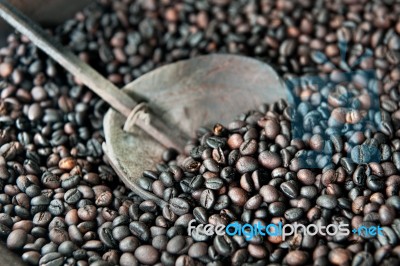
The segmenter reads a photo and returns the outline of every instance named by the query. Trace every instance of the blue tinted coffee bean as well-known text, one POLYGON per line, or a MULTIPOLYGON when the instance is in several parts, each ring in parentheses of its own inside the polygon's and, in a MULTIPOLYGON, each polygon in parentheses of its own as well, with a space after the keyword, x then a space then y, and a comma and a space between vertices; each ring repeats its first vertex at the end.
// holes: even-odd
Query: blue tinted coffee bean
MULTIPOLYGON (((188 193, 192 192, 193 188, 191 186, 191 178, 186 178, 184 179, 179 182, 179 186, 182 191, 182 192, 187 193, 188 193)), ((165 194, 164 192, 164 196, 165 198, 165 194)), ((173 189, 175 189, 174 187, 173 189)))
POLYGON ((355 168, 354 161, 352 159, 343 157, 343 158, 340 159, 340 164, 348 174, 352 174, 354 172, 355 168))

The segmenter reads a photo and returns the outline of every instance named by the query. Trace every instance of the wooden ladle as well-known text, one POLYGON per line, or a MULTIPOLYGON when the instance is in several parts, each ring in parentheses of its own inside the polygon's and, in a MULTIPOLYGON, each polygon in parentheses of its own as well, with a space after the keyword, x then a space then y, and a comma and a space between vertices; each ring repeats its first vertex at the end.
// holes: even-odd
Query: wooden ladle
POLYGON ((285 97, 285 89, 278 75, 270 66, 259 61, 241 56, 216 54, 198 57, 163 66, 142 76, 127 85, 121 90, 106 79, 55 40, 36 24, 5 1, 0 0, 0 16, 66 69, 111 106, 104 119, 105 144, 103 148, 113 168, 124 183, 142 198, 154 200, 162 208, 168 203, 138 186, 138 179, 145 169, 154 169, 166 147, 172 147, 181 153, 186 142, 198 127, 211 125, 217 122, 224 124, 233 119, 236 115, 265 103, 271 103, 285 97))

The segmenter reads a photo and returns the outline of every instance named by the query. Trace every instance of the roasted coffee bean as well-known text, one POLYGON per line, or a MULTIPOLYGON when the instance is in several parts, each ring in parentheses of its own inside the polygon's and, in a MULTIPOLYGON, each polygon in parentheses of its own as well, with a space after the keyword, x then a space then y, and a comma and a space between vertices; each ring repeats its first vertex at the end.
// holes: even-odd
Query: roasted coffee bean
POLYGON ((301 208, 292 208, 285 211, 284 216, 289 222, 295 221, 299 219, 303 216, 304 212, 301 208))
POLYGON ((274 169, 282 165, 282 161, 278 154, 273 152, 268 151, 264 151, 259 154, 258 159, 259 163, 264 167, 268 169, 274 169))
POLYGON ((308 259, 308 255, 306 252, 298 250, 295 250, 290 252, 286 255, 285 260, 288 265, 302 265, 306 263, 308 259))
POLYGON ((316 187, 312 186, 304 186, 300 188, 300 195, 303 197, 310 199, 312 199, 316 197, 318 192, 316 187))
POLYGON ((268 206, 268 210, 271 215, 276 216, 278 217, 283 215, 287 208, 284 203, 280 202, 273 202, 268 206))
POLYGON ((27 263, 35 265, 38 264, 41 256, 39 252, 33 251, 26 251, 22 256, 22 260, 27 263))
POLYGON ((96 197, 95 205, 103 207, 108 206, 111 204, 112 200, 112 195, 110 191, 104 191, 96 197))
POLYGON ((104 223, 98 230, 99 239, 100 239, 103 244, 109 248, 113 248, 117 246, 117 241, 114 239, 111 227, 111 222, 106 222, 108 223, 104 223))
POLYGON ((78 189, 74 188, 73 189, 69 189, 64 195, 64 199, 67 203, 71 204, 75 204, 76 203, 81 199, 82 195, 80 191, 78 189))
POLYGON ((51 216, 50 212, 39 212, 35 214, 32 220, 33 224, 37 226, 45 226, 51 221, 52 215, 51 216))
MULTIPOLYGON (((145 200, 147 201, 143 201, 139 206, 140 209, 145 212, 151 212, 149 213, 155 212, 157 208, 156 204, 153 201, 149 200, 145 200)), ((127 217, 125 216, 119 216, 122 217, 127 217)))
POLYGON ((184 236, 178 235, 174 237, 168 242, 166 249, 169 253, 174 254, 180 254, 184 248, 186 244, 186 240, 184 236))
POLYGON ((99 240, 88 240, 88 242, 87 240, 83 246, 82 244, 82 248, 86 249, 84 250, 95 251, 99 251, 103 249, 104 249, 104 244, 99 240))
POLYGON ((208 189, 205 189, 201 194, 200 198, 200 202, 201 206, 207 209, 211 209, 214 205, 216 201, 216 198, 212 190, 208 189))
POLYGON ((142 222, 136 221, 134 221, 129 224, 129 229, 132 233, 133 235, 137 237, 141 240, 144 241, 148 241, 150 237, 150 230, 146 224, 142 222))
POLYGON ((61 186, 65 189, 68 189, 76 187, 79 184, 80 180, 80 176, 78 175, 73 175, 66 179, 61 182, 61 186))
POLYGON ((352 262, 352 266, 372 266, 374 261, 373 257, 369 252, 363 251, 361 251, 355 255, 352 262))
POLYGON ((350 259, 351 254, 350 251, 347 250, 342 248, 336 248, 330 251, 328 256, 329 260, 332 264, 339 265, 339 264, 348 263, 348 262, 350 259))
POLYGON ((7 240, 7 247, 10 249, 20 249, 26 244, 27 238, 28 237, 26 231, 25 231, 21 229, 17 229, 15 230, 14 230, 8 235, 7 240))
POLYGON ((158 260, 160 256, 159 252, 153 247, 149 245, 142 245, 137 248, 134 253, 135 258, 141 263, 146 264, 152 265, 156 263, 158 260))
POLYGON ((315 180, 316 180, 315 177, 314 173, 311 170, 307 169, 301 169, 297 174, 297 176, 300 182, 301 182, 305 185, 310 185, 314 184, 315 180))
POLYGON ((258 164, 257 160, 252 157, 248 156, 243 156, 238 159, 236 163, 236 169, 237 169, 239 173, 243 174, 244 173, 251 172, 257 169, 258 165, 258 164))
POLYGON ((228 207, 231 203, 230 199, 228 195, 222 195, 218 197, 214 206, 214 210, 222 210, 228 208, 228 207))
POLYGON ((236 245, 234 241, 227 235, 222 235, 224 236, 216 236, 214 239, 213 244, 215 248, 215 249, 220 255, 224 256, 228 256, 232 254, 235 250, 236 249, 236 245))
POLYGON ((61 244, 62 242, 67 241, 69 240, 69 236, 67 231, 66 231, 62 228, 54 228, 50 230, 49 235, 50 240, 57 244, 61 244))
POLYGON ((201 164, 200 162, 196 161, 193 159, 189 157, 183 162, 182 166, 183 168, 183 169, 189 172, 195 172, 200 168, 201 164))
POLYGON ((299 193, 297 185, 293 180, 289 180, 291 181, 283 182, 284 183, 280 184, 280 188, 283 193, 288 197, 291 198, 295 198, 297 197, 299 193))
POLYGON ((278 190, 274 187, 270 185, 265 185, 261 187, 259 192, 263 199, 266 203, 271 203, 277 201, 279 198, 279 194, 278 190))
POLYGON ((316 202, 318 206, 328 209, 333 209, 337 206, 338 202, 335 196, 329 195, 322 195, 318 197, 316 202))
POLYGON ((193 213, 194 217, 199 223, 206 224, 208 220, 208 216, 207 211, 205 208, 201 207, 196 207, 195 209, 194 207, 193 213))
POLYGON ((395 218, 395 210, 392 206, 388 205, 382 205, 379 209, 379 218, 380 224, 384 225, 388 225, 392 224, 392 223, 395 218))
POLYGON ((177 215, 183 215, 189 212, 190 208, 190 206, 188 202, 181 198, 172 198, 169 202, 171 210, 177 215))
POLYGON ((39 265, 62 265, 64 262, 64 256, 61 254, 57 252, 50 252, 52 253, 45 254, 39 261, 39 265))
POLYGON ((234 204, 241 207, 245 205, 248 199, 247 193, 244 189, 237 187, 229 189, 228 194, 229 197, 233 204, 234 204))
POLYGON ((255 154, 257 152, 258 148, 258 144, 256 140, 254 139, 251 139, 244 141, 239 148, 240 153, 244 156, 251 155, 255 154))
POLYGON ((222 188, 224 184, 223 180, 219 178, 210 178, 205 181, 205 187, 208 189, 214 190, 218 190, 222 188))
POLYGON ((71 256, 73 252, 77 249, 76 245, 72 242, 71 241, 67 241, 62 243, 61 243, 58 249, 58 252, 66 256, 71 256))
POLYGON ((221 148, 225 146, 226 142, 226 140, 222 138, 218 137, 209 137, 208 139, 207 137, 206 144, 211 148, 216 148, 221 147, 221 148))
POLYGON ((173 176, 171 172, 162 172, 160 175, 159 180, 160 178, 160 180, 165 186, 170 187, 172 186, 174 181, 173 176))
POLYGON ((120 241, 119 244, 119 249, 123 252, 134 252, 139 245, 139 241, 136 237, 132 236, 129 236, 120 241))

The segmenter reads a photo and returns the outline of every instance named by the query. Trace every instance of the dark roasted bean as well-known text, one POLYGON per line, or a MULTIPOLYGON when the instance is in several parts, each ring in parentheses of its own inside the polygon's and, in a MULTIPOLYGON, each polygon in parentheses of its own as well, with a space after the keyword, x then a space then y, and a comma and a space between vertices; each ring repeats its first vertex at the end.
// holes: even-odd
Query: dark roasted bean
POLYGON ((259 154, 258 159, 259 163, 263 166, 268 169, 273 169, 278 167, 281 166, 282 162, 282 161, 278 154, 268 151, 263 151, 263 152, 259 154))
POLYGON ((316 202, 318 206, 328 209, 333 209, 337 206, 338 202, 335 196, 329 195, 322 195, 318 197, 316 202))
POLYGON ((271 203, 277 201, 279 198, 279 194, 278 190, 274 187, 270 185, 265 185, 263 186, 262 186, 259 193, 263 198, 263 200, 267 203, 271 203))
POLYGON ((129 224, 129 228, 133 235, 137 237, 141 240, 144 241, 148 241, 150 237, 150 231, 147 225, 143 223, 138 221, 134 221, 129 224))
POLYGON ((211 189, 206 189, 201 193, 200 202, 201 206, 202 206, 207 209, 211 209, 214 205, 216 201, 216 199, 214 194, 211 189))
POLYGON ((135 258, 140 262, 144 264, 148 264, 150 265, 155 264, 158 260, 160 255, 158 251, 153 247, 149 245, 142 245, 137 248, 134 253, 135 258))
POLYGON ((188 213, 188 212, 190 209, 189 203, 183 199, 181 198, 173 198, 169 201, 171 210, 176 214, 180 216, 181 215, 188 213))

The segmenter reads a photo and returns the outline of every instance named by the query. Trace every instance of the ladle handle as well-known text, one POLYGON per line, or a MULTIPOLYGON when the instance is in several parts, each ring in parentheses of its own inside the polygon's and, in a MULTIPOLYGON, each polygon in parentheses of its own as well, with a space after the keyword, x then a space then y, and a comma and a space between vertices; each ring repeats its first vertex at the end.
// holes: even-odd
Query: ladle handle
POLYGON ((132 98, 126 96, 126 94, 120 90, 91 67, 80 59, 70 51, 57 42, 46 32, 39 26, 30 19, 15 8, 5 0, 0 0, 0 16, 20 32, 25 35, 37 46, 67 70, 74 75, 84 84, 119 112, 126 116, 128 116, 132 109, 135 107, 136 103, 132 98))

